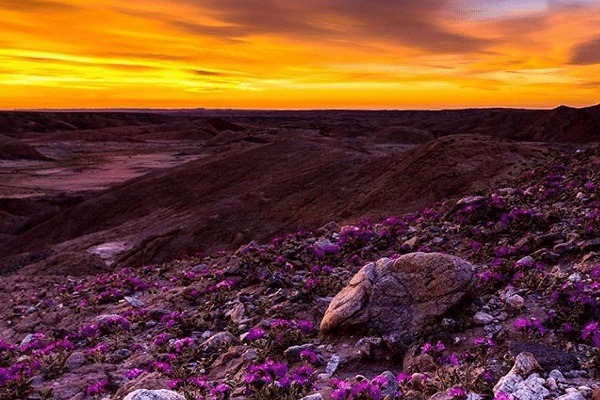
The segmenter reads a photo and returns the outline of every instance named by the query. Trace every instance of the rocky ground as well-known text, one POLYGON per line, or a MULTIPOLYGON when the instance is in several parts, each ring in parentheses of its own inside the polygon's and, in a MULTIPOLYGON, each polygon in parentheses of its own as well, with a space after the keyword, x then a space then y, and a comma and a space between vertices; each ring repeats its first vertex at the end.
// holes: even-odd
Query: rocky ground
MULTIPOLYGON (((164 390, 153 398, 163 399, 480 399, 600 399, 600 148, 597 144, 566 148, 524 164, 518 173, 489 185, 446 194, 446 200, 407 213, 345 225, 331 222, 317 229, 306 228, 226 251, 84 276, 46 275, 40 270, 3 275, 0 304, 0 399, 144 399, 144 390, 164 390)), ((417 153, 403 171, 424 159, 417 153)), ((393 181, 383 180, 392 192, 393 181)), ((462 158, 455 165, 466 165, 462 158)))

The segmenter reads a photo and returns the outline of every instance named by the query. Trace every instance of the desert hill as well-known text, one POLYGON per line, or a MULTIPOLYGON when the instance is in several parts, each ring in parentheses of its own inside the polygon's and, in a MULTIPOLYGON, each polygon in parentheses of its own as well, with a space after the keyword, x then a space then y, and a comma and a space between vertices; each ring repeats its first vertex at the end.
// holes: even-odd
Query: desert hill
MULTIPOLYGON (((71 206, 22 226, 12 240, 7 240, 0 248, 5 269, 15 262, 15 256, 26 259, 41 249, 53 249, 45 254, 51 264, 52 257, 69 254, 74 268, 96 247, 109 243, 120 243, 109 259, 119 265, 140 266, 147 263, 166 261, 176 256, 234 248, 253 240, 263 242, 296 226, 319 226, 331 221, 354 221, 368 216, 378 218, 394 213, 414 211, 429 204, 492 186, 545 161, 554 154, 551 149, 478 135, 458 135, 431 141, 411 150, 384 155, 348 145, 333 139, 301 140, 282 140, 187 163, 183 165, 137 178, 92 195, 71 206)), ((63 261, 61 272, 69 270, 63 261)), ((42 262, 37 268, 45 268, 42 262)))

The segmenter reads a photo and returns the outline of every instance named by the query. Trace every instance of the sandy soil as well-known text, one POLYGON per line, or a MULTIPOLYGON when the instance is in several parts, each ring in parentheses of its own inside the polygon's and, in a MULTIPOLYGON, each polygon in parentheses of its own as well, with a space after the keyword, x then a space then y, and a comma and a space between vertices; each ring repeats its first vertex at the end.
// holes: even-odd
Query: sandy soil
POLYGON ((33 147, 54 161, 0 160, 0 198, 37 198, 53 194, 65 192, 70 193, 86 191, 98 191, 133 178, 155 171, 173 167, 201 158, 205 155, 200 154, 198 142, 183 141, 179 142, 155 142, 146 144, 61 142, 49 143, 33 147))

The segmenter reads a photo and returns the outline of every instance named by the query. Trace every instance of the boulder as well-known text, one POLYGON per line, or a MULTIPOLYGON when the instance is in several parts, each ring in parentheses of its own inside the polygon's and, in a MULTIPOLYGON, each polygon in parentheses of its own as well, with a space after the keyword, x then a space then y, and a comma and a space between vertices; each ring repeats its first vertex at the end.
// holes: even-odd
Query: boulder
POLYGON ((404 255, 394 260, 386 258, 367 264, 353 277, 348 285, 333 298, 320 324, 320 329, 325 333, 367 331, 392 337, 396 335, 411 336, 429 319, 442 315, 458 302, 470 291, 474 274, 471 264, 457 257, 439 253, 419 253, 404 255))

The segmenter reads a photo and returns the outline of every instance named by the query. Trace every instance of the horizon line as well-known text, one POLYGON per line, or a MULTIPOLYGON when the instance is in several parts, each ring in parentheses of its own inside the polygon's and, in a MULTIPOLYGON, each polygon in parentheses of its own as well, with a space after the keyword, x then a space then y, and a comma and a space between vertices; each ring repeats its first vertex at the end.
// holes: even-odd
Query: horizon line
POLYGON ((474 106, 439 108, 208 108, 204 107, 182 108, 142 107, 98 107, 90 108, 86 107, 62 108, 0 108, 0 112, 142 112, 146 111, 157 112, 205 111, 203 112, 220 111, 237 112, 241 111, 248 112, 316 112, 337 111, 374 112, 423 111, 448 111, 471 110, 520 110, 543 111, 553 110, 562 107, 576 109, 583 109, 600 106, 600 102, 586 106, 578 107, 574 107, 563 104, 548 108, 536 107, 487 106, 474 106))

